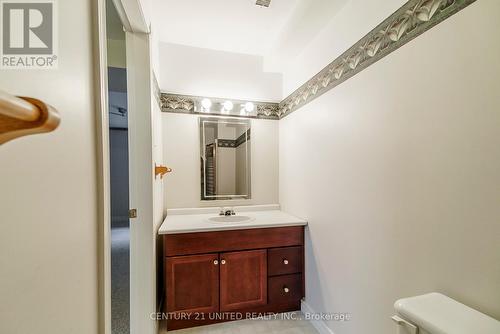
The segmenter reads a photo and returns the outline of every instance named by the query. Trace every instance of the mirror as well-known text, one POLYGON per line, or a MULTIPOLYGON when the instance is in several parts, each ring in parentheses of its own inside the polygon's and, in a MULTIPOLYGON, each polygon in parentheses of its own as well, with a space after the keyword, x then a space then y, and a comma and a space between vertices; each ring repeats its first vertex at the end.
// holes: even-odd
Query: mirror
POLYGON ((251 177, 250 158, 251 146, 250 136, 251 124, 250 120, 244 119, 218 118, 212 117, 200 117, 200 144, 201 166, 201 200, 251 199, 251 177))

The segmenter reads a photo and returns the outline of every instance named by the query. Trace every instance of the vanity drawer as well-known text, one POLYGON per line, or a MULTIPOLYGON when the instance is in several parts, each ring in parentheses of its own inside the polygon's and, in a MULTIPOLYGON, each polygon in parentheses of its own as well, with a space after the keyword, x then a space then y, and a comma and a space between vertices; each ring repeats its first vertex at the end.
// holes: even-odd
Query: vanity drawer
POLYGON ((175 256, 201 254, 258 249, 264 249, 274 247, 303 246, 304 236, 304 226, 294 226, 292 227, 266 228, 207 232, 199 232, 179 234, 170 234, 164 235, 164 256, 175 256))
POLYGON ((268 272, 269 276, 283 275, 288 274, 301 273, 303 270, 303 247, 287 247, 285 248, 279 248, 269 249, 268 254, 268 272))
POLYGON ((290 303, 299 301, 303 297, 302 286, 302 274, 294 274, 292 275, 287 275, 274 277, 270 277, 268 283, 268 289, 269 303, 275 305, 290 303))

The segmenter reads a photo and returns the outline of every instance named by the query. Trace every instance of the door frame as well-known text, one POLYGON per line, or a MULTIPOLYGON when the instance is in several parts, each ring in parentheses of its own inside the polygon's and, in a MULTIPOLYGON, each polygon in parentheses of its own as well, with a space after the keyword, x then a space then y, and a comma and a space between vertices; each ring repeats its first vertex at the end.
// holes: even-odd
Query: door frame
MULTIPOLYGON (((92 6, 92 26, 93 48, 94 80, 96 136, 96 154, 97 158, 96 175, 98 209, 96 218, 98 223, 97 235, 98 239, 97 254, 98 275, 97 279, 98 291, 98 305, 97 309, 98 327, 98 333, 105 334, 111 334, 111 216, 110 193, 110 162, 109 139, 108 83, 107 64, 106 10, 106 0, 95 0, 92 6)), ((113 0, 125 28, 130 33, 148 34, 149 30, 139 0, 113 0)), ((154 334, 154 328, 130 333, 134 334, 138 333, 154 334)), ((153 287, 152 280, 149 284, 153 287)))
POLYGON ((111 334, 111 214, 110 191, 110 162, 109 139, 108 88, 107 61, 106 14, 106 0, 96 0, 92 8, 93 25, 93 56, 95 84, 96 132, 97 177, 98 205, 97 219, 98 225, 98 246, 97 250, 98 276, 98 332, 102 334, 111 334))

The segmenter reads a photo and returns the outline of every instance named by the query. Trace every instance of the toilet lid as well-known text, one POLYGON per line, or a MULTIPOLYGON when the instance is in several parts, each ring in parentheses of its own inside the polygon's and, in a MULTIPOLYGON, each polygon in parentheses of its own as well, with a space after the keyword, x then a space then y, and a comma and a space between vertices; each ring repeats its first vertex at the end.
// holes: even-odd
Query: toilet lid
POLYGON ((500 321, 494 319, 482 313, 439 293, 432 293, 409 298, 397 300, 394 306, 398 314, 417 326, 433 334, 500 334, 500 321))

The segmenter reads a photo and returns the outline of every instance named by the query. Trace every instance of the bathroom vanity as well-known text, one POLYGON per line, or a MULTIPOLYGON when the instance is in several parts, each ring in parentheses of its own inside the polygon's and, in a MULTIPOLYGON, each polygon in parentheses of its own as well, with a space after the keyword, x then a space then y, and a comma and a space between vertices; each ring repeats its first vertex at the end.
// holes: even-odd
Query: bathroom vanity
MULTIPOLYGON (((217 207, 190 209, 169 209, 166 218, 159 231, 163 244, 164 313, 166 317, 168 330, 172 330, 240 319, 260 317, 271 314, 299 310, 304 293, 304 235, 305 221, 281 211, 279 205, 263 205, 259 206, 244 206, 222 210, 217 207)), ((251 152, 256 150, 255 142, 258 132, 252 132, 251 120, 234 118, 199 117, 200 206, 208 206, 220 204, 230 205, 236 201, 241 203, 252 199, 252 164, 251 152)))
MULTIPOLYGON (((245 219, 223 218, 215 221, 210 219, 218 217, 218 212, 213 209, 171 210, 159 232, 163 238, 165 301, 168 329, 172 330, 226 321, 262 316, 266 314, 300 310, 300 302, 304 295, 304 228, 307 222, 280 211, 278 206, 263 206, 254 211, 242 212, 236 209, 237 216, 245 219)), ((253 210, 248 208, 240 210, 253 210)))

